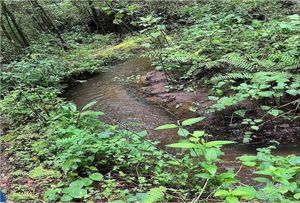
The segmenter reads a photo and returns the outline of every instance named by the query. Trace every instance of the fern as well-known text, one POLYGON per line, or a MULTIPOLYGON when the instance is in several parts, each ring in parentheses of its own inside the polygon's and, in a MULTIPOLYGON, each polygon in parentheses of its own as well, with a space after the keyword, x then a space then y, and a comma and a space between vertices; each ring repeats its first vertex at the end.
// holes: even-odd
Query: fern
POLYGON ((245 70, 251 72, 255 70, 256 66, 255 67, 254 63, 251 63, 245 59, 241 57, 237 54, 235 53, 234 53, 226 55, 223 59, 220 59, 220 62, 223 62, 235 67, 236 68, 238 68, 240 70, 245 70))
POLYGON ((27 172, 21 170, 17 170, 11 173, 10 174, 10 175, 15 177, 22 176, 27 176, 28 175, 27 172))
POLYGON ((24 202, 26 200, 33 200, 37 199, 37 196, 35 194, 28 192, 14 192, 10 194, 9 193, 8 199, 12 200, 13 201, 19 202, 22 201, 24 202))
POLYGON ((144 200, 142 201, 144 202, 151 203, 156 202, 163 199, 164 195, 164 193, 166 190, 166 188, 162 186, 158 187, 160 188, 153 188, 148 192, 147 193, 147 194, 144 200))
POLYGON ((236 72, 234 73, 229 73, 225 75, 223 75, 219 74, 219 75, 212 78, 211 81, 214 83, 216 83, 223 80, 229 80, 246 79, 251 79, 253 78, 253 74, 244 72, 236 72))

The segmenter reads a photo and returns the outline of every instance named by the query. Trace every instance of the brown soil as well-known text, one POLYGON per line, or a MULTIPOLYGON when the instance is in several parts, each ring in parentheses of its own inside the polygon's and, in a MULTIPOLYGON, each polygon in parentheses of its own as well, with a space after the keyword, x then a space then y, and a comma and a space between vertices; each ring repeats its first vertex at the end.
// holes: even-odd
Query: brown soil
MULTIPOLYGON (((179 119, 183 119, 192 117, 201 116, 206 117, 205 121, 200 123, 198 127, 203 128, 218 138, 223 137, 229 138, 234 140, 241 141, 245 130, 243 126, 239 125, 241 119, 235 117, 231 118, 232 113, 239 108, 243 108, 248 110, 247 115, 250 116, 262 116, 262 112, 260 112, 257 104, 250 101, 243 102, 237 106, 227 109, 227 110, 215 113, 206 113, 213 101, 208 100, 208 90, 204 87, 198 87, 195 93, 181 91, 175 90, 169 91, 166 87, 168 84, 167 80, 163 72, 153 70, 140 77, 140 91, 145 99, 149 102, 163 106, 165 108, 179 119), (197 109, 194 113, 190 109, 196 101, 198 104, 197 109), (231 126, 230 124, 235 124, 231 126)), ((271 120, 265 124, 263 128, 259 130, 253 140, 253 142, 262 143, 267 142, 273 139, 280 141, 282 143, 287 143, 294 142, 300 137, 300 130, 299 119, 293 122, 284 120, 276 119, 278 120, 271 120)))

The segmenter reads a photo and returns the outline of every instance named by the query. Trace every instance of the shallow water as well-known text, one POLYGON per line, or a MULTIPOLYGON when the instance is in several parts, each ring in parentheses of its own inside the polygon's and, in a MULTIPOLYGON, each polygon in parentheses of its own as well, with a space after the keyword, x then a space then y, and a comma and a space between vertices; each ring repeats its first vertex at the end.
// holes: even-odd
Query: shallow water
MULTIPOLYGON (((101 73, 83 83, 77 84, 67 89, 65 95, 66 98, 75 102, 79 108, 92 101, 96 100, 97 103, 94 109, 98 111, 102 111, 106 113, 106 115, 119 123, 136 132, 144 130, 148 130, 148 139, 157 140, 161 142, 160 147, 176 141, 178 137, 174 131, 153 131, 154 128, 162 124, 175 122, 176 120, 173 116, 161 107, 150 104, 137 94, 134 88, 133 88, 117 80, 124 79, 132 75, 141 75, 151 68, 151 63, 149 59, 141 58, 136 58, 127 62, 111 67, 108 72, 101 73)), ((225 153, 223 166, 238 168, 240 164, 236 160, 237 157, 243 154, 254 154, 259 146, 250 144, 235 144, 224 147, 225 153)), ((296 154, 300 155, 300 139, 295 143, 280 145, 274 153, 283 155, 292 154, 296 154)), ((107 122, 112 122, 110 119, 104 118, 107 122)), ((243 171, 243 175, 247 175, 247 171, 243 171)))

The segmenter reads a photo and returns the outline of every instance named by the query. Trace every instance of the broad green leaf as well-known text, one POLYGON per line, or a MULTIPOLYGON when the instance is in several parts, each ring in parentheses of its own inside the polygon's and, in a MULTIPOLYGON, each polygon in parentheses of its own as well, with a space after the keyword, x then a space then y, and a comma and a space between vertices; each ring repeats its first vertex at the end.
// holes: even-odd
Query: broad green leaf
POLYGON ((196 177, 205 179, 209 179, 211 177, 210 174, 206 173, 199 173, 194 176, 196 177))
POLYGON ((218 149, 214 148, 209 148, 211 149, 207 149, 204 155, 206 160, 210 162, 215 161, 218 157, 219 153, 218 149))
POLYGON ((74 198, 82 198, 86 196, 87 195, 87 191, 86 189, 78 188, 72 188, 68 194, 74 198))
POLYGON ((196 148, 197 146, 197 145, 193 143, 183 142, 181 143, 177 143, 166 145, 167 147, 176 148, 189 149, 196 148))
POLYGON ((189 131, 185 129, 181 128, 179 128, 178 131, 178 135, 180 136, 187 137, 185 136, 189 135, 189 131))
POLYGON ((227 191, 225 190, 218 190, 214 193, 214 197, 225 197, 231 194, 227 191))
POLYGON ((232 196, 228 196, 227 198, 226 196, 225 202, 228 203, 239 203, 239 201, 237 197, 232 196))
POLYGON ((93 181, 88 178, 81 178, 83 179, 79 179, 74 181, 70 183, 70 187, 82 188, 82 187, 91 185, 93 181))
POLYGON ((82 111, 84 111, 91 108, 92 107, 97 103, 97 101, 93 101, 85 105, 82 109, 82 111))
POLYGON ((204 162, 203 164, 202 162, 201 166, 204 168, 213 176, 216 174, 217 170, 218 169, 216 165, 210 164, 208 164, 204 162))
POLYGON ((205 131, 194 131, 192 135, 194 137, 198 137, 196 138, 202 137, 205 133, 205 131))
POLYGON ((94 173, 90 175, 89 174, 89 178, 92 180, 97 181, 103 180, 103 175, 99 173, 94 173))
POLYGON ((296 193, 295 195, 294 193, 294 198, 298 200, 300 199, 300 193, 296 193))
POLYGON ((252 167, 256 165, 256 162, 253 162, 248 161, 241 163, 246 166, 252 167))
POLYGON ((45 197, 46 195, 47 200, 53 201, 56 200, 57 196, 56 194, 60 192, 61 192, 62 189, 60 188, 56 188, 54 189, 50 189, 45 192, 45 197))
POLYGON ((261 91, 263 92, 258 92, 258 95, 262 97, 273 97, 271 96, 275 93, 272 91, 261 91))
POLYGON ((255 197, 256 191, 253 187, 247 186, 248 187, 244 186, 240 186, 238 187, 234 190, 233 190, 232 194, 235 196, 240 196, 242 199, 249 200, 253 199, 255 197))
POLYGON ((291 95, 293 96, 297 96, 295 95, 299 94, 299 91, 295 89, 289 89, 291 90, 287 90, 286 92, 291 95))
POLYGON ((267 178, 261 177, 256 177, 258 178, 253 178, 253 180, 258 181, 256 182, 267 183, 271 181, 267 178))
POLYGON ((205 146, 208 147, 212 147, 221 146, 227 144, 232 144, 237 142, 231 141, 224 141, 220 140, 218 141, 213 141, 205 143, 205 146))
POLYGON ((60 200, 66 202, 68 202, 72 200, 73 198, 69 195, 65 194, 67 195, 63 195, 60 200))
POLYGON ((244 155, 240 157, 238 157, 239 160, 247 162, 248 161, 252 161, 256 160, 256 156, 244 155))
POLYGON ((199 122, 205 119, 203 118, 205 117, 198 117, 194 118, 191 118, 183 121, 182 124, 184 126, 189 126, 199 122))
POLYGON ((177 128, 178 126, 174 124, 165 124, 160 126, 156 128, 155 129, 155 130, 159 130, 170 129, 177 128))
POLYGON ((275 109, 272 110, 268 112, 270 115, 277 117, 275 116, 277 116, 284 111, 276 109, 275 109))
POLYGON ((144 137, 148 135, 148 132, 145 130, 138 132, 138 135, 142 137, 144 137))

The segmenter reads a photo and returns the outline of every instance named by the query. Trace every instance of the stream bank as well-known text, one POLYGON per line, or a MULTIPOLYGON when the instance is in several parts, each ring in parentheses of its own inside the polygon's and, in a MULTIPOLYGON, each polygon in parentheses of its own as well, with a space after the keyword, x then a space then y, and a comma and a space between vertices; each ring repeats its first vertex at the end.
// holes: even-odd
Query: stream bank
MULTIPOLYGON (((134 58, 126 62, 111 67, 108 72, 96 74, 93 78, 87 79, 85 83, 79 83, 72 86, 67 89, 64 96, 69 100, 75 102, 79 108, 92 101, 98 101, 94 109, 98 111, 104 111, 108 117, 136 132, 147 130, 149 139, 159 141, 162 149, 167 144, 174 143, 179 138, 175 131, 155 131, 154 128, 165 123, 174 123, 177 119, 181 119, 193 117, 201 115, 206 117, 205 122, 198 125, 199 129, 205 129, 213 134, 213 139, 233 139, 236 134, 229 135, 231 129, 224 127, 227 118, 218 115, 210 116, 204 112, 212 102, 207 99, 207 91, 203 88, 198 90, 196 94, 192 93, 176 91, 168 92, 166 89, 166 80, 163 73, 153 70, 150 59, 144 58, 134 58), (132 75, 136 76, 139 80, 138 84, 129 84, 122 82, 132 75), (194 101, 202 104, 195 113, 189 110, 194 101)), ((225 147, 225 163, 232 163, 236 165, 236 157, 244 154, 256 152, 256 148, 265 146, 265 143, 257 143, 253 142, 248 144, 236 144, 229 147, 225 147)), ((296 135, 295 140, 282 143, 275 152, 282 155, 291 154, 300 154, 299 149, 300 141, 296 135)), ((285 130, 291 132, 292 128, 288 128, 283 126, 280 135, 286 135, 285 130)), ((296 133, 299 132, 299 125, 296 129, 296 133)), ((111 119, 106 121, 111 123, 111 119)), ((234 139, 239 141, 239 137, 234 139)))
MULTIPOLYGON (((156 105, 160 105, 164 107, 174 114, 180 119, 184 119, 188 118, 202 116, 206 119, 197 125, 202 128, 203 128, 212 134, 217 139, 225 139, 223 138, 234 140, 238 142, 242 142, 244 133, 246 130, 243 126, 238 123, 239 121, 237 117, 232 117, 234 111, 242 108, 247 109, 254 115, 260 115, 260 113, 257 109, 258 105, 252 101, 245 101, 234 107, 220 112, 208 113, 209 108, 214 102, 208 99, 209 95, 209 90, 205 87, 201 86, 196 89, 195 92, 187 92, 180 90, 167 90, 168 82, 164 72, 153 70, 148 72, 140 77, 140 91, 144 98, 151 103, 156 105)), ((299 140, 300 133, 299 118, 292 122, 282 119, 278 119, 270 122, 264 125, 250 144, 268 145, 271 140, 276 140, 283 144, 288 144, 292 143, 296 144, 299 140)))

